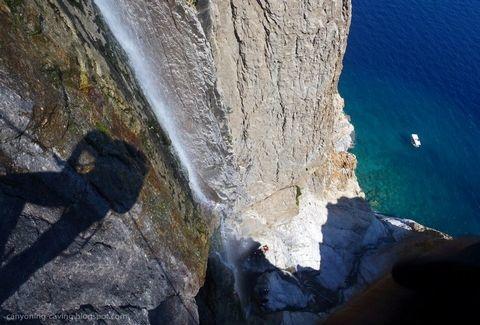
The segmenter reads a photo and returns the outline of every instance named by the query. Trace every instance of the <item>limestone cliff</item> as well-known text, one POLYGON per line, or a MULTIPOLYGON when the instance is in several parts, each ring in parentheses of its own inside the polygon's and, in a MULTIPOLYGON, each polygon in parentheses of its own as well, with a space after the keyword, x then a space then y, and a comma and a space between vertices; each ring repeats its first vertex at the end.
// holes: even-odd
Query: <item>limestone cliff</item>
MULTIPOLYGON (((228 119, 232 135, 236 163, 241 175, 241 182, 246 188, 248 195, 246 204, 254 205, 281 191, 296 193, 295 184, 304 188, 315 173, 324 170, 324 163, 332 153, 336 142, 341 140, 336 138, 339 121, 343 119, 342 101, 338 94, 337 85, 341 70, 350 18, 350 3, 346 1, 281 2, 275 1, 231 1, 211 2, 210 14, 211 28, 209 34, 217 69, 218 84, 227 107, 231 110, 228 119)), ((350 130, 341 136, 349 137, 350 130)), ((342 149, 347 150, 348 143, 342 149)))
POLYGON ((252 236, 277 248, 273 251, 284 256, 277 256, 282 267, 300 265, 318 267, 318 261, 294 261, 295 257, 286 255, 290 249, 298 249, 280 242, 272 242, 282 237, 277 231, 278 226, 290 223, 305 201, 311 196, 317 199, 341 197, 336 193, 345 190, 351 197, 360 193, 353 172, 355 159, 344 151, 349 148, 353 129, 343 114, 343 102, 338 93, 337 86, 345 50, 350 19, 350 1, 322 1, 289 3, 262 1, 237 1, 211 2, 207 20, 212 25, 208 33, 213 50, 217 71, 219 89, 230 112, 227 116, 232 135, 235 161, 247 197, 236 202, 241 234, 252 236), (345 163, 344 173, 350 173, 350 177, 339 178, 335 175, 342 167, 345 163))
MULTIPOLYGON (((347 0, 283 2, 275 1, 244 1, 231 0, 216 2, 200 1, 197 6, 207 36, 211 44, 217 73, 219 91, 228 110, 227 122, 231 131, 234 160, 244 196, 237 198, 233 216, 225 222, 239 240, 227 248, 236 278, 237 289, 248 319, 252 321, 258 317, 265 321, 293 323, 307 323, 319 321, 321 314, 342 303, 374 281, 391 267, 392 263, 414 246, 417 252, 424 241, 444 237, 411 221, 385 217, 375 214, 364 200, 355 176, 356 158, 346 151, 351 147, 353 128, 343 112, 343 101, 337 90, 351 17, 351 3, 347 0)), ((221 258, 212 255, 207 276, 213 281, 228 271, 221 258)), ((225 308, 211 301, 203 309, 204 322, 224 317, 225 308)), ((201 297, 217 295, 217 289, 207 282, 201 297)))

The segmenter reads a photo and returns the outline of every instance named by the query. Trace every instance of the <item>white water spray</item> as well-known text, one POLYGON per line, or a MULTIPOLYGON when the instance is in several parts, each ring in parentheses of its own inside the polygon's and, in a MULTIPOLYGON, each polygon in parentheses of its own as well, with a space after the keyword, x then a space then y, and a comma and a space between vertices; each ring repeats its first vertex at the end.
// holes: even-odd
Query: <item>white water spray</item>
POLYGON ((124 0, 94 0, 111 31, 127 55, 129 63, 146 98, 153 110, 161 126, 170 139, 174 150, 188 176, 190 187, 196 199, 201 203, 208 206, 214 205, 206 195, 203 188, 205 181, 201 179, 195 161, 205 164, 214 165, 205 167, 212 169, 217 161, 208 161, 208 157, 203 158, 206 152, 193 153, 188 149, 205 146, 205 141, 212 141, 212 139, 203 139, 194 132, 203 125, 194 125, 187 112, 179 112, 178 108, 169 107, 165 100, 166 92, 165 86, 166 82, 163 78, 162 73, 165 68, 165 55, 162 42, 164 41, 159 35, 159 28, 169 28, 157 23, 155 15, 162 15, 155 2, 151 2, 124 0))

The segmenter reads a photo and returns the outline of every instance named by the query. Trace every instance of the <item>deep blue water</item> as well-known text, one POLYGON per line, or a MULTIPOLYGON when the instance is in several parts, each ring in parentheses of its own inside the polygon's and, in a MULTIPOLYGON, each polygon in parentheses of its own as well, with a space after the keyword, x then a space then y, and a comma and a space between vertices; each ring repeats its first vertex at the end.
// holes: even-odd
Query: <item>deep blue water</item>
POLYGON ((357 173, 360 183, 374 209, 384 213, 409 218, 453 235, 480 234, 480 0, 353 0, 353 14, 351 30, 340 85, 340 91, 346 102, 346 111, 351 117, 356 130, 356 143, 352 152, 357 155, 359 162, 357 173), (410 143, 409 137, 411 133, 418 133, 422 142, 422 147, 416 150, 410 143))

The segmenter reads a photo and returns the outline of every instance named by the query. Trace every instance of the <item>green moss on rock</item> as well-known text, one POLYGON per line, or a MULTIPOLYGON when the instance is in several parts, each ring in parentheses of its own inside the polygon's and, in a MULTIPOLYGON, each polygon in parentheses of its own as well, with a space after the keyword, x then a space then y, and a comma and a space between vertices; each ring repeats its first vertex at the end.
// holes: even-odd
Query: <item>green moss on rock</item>
POLYGON ((295 196, 297 208, 299 205, 300 196, 302 195, 301 188, 298 186, 296 186, 296 196, 295 196))

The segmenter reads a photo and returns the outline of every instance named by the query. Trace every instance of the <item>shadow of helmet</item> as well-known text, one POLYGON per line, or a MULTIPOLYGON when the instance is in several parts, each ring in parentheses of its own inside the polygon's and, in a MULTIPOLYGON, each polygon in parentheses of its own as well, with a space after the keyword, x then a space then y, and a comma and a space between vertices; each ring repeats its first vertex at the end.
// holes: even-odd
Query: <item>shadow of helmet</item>
POLYGON ((126 213, 131 209, 137 200, 141 190, 148 168, 147 160, 141 151, 124 141, 113 139, 103 132, 97 131, 90 131, 75 148, 68 162, 82 177, 92 185, 95 189, 109 204, 111 209, 118 213, 126 213))

